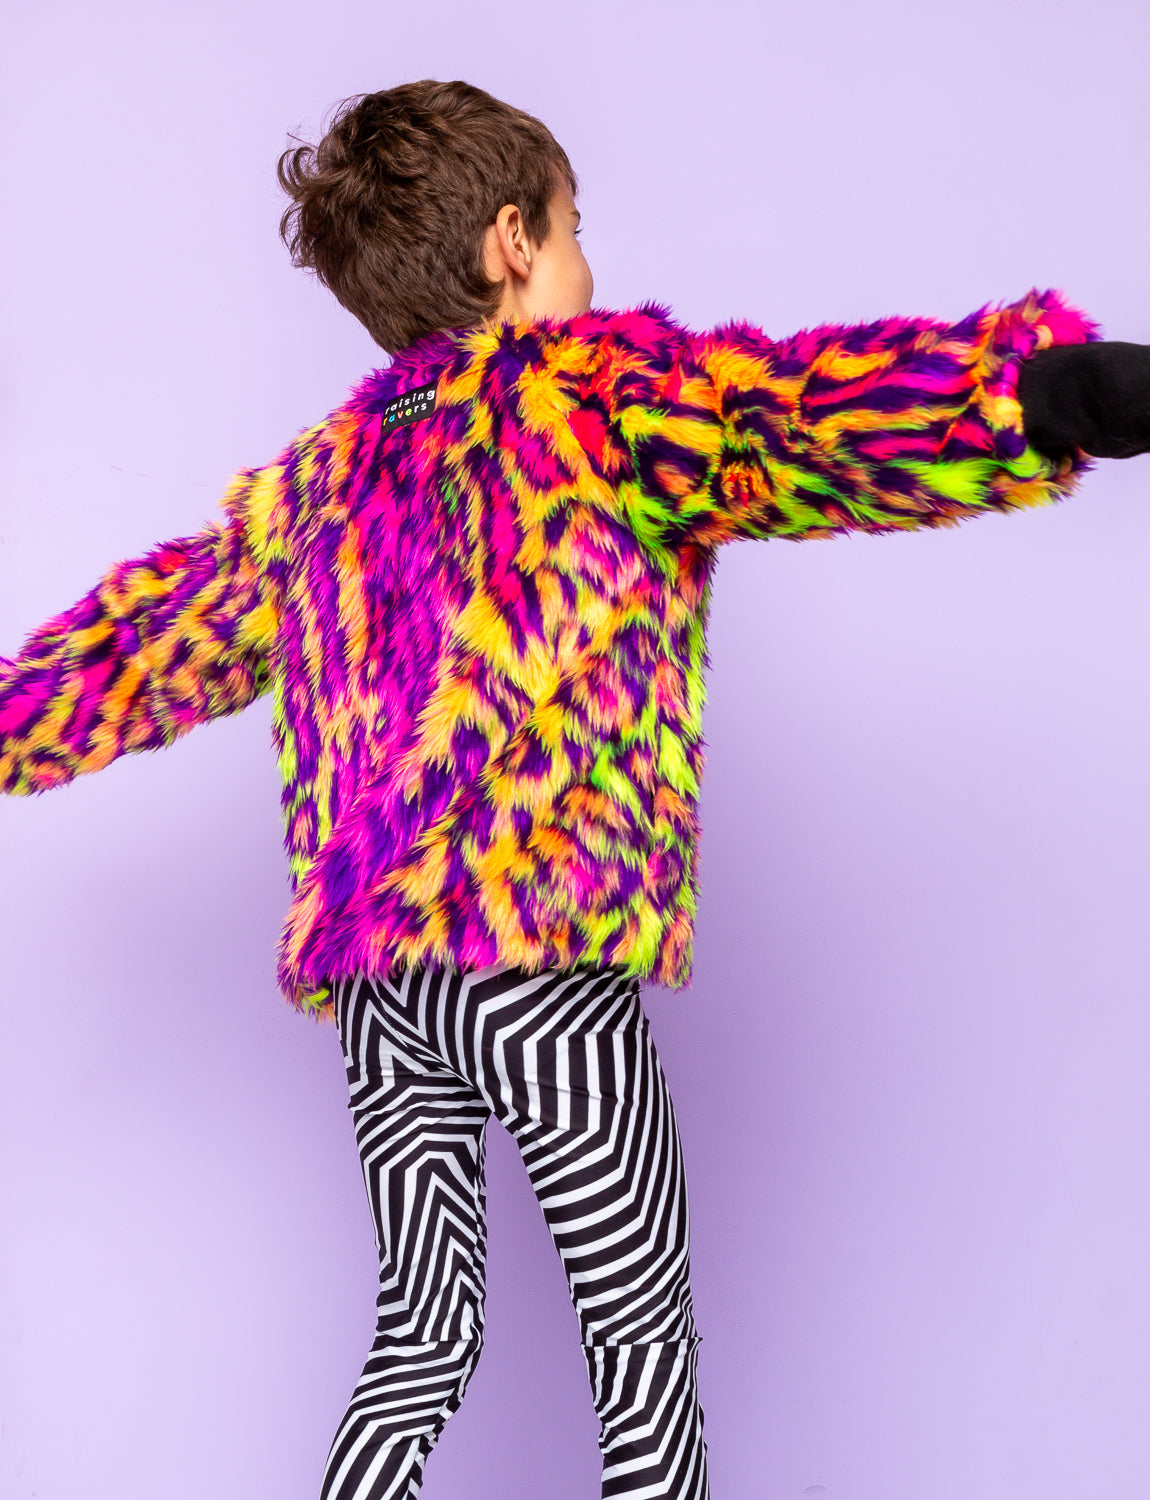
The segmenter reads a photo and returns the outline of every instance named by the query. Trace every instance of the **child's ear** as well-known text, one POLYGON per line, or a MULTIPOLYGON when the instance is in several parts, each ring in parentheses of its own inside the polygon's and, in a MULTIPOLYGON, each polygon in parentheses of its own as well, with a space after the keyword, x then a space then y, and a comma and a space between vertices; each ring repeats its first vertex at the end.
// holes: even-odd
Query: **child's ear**
POLYGON ((491 279, 501 280, 508 271, 521 279, 526 279, 531 269, 534 248, 526 230, 521 212, 516 205, 508 204, 501 207, 494 223, 487 228, 484 248, 486 268, 491 279))

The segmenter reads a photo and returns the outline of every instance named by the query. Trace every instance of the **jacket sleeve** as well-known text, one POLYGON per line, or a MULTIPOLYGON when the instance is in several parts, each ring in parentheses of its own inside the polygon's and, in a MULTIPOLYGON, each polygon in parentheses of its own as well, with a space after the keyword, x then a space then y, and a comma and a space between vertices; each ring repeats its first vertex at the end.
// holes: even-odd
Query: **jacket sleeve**
POLYGON ((138 559, 118 563, 81 601, 35 630, 14 660, 0 658, 0 791, 23 794, 42 791, 103 767, 125 752, 164 747, 198 723, 243 708, 269 687, 268 657, 276 637, 277 606, 252 549, 248 520, 249 502, 277 482, 275 467, 238 474, 222 501, 226 518, 208 524, 199 534, 162 544, 138 559))
POLYGON ((665 548, 765 537, 822 537, 855 530, 880 533, 952 524, 968 516, 1043 503, 1067 494, 1090 460, 1077 448, 1054 457, 1040 453, 1027 441, 1017 391, 1020 367, 1037 349, 1098 338, 1096 327, 1053 292, 1032 292, 1018 304, 984 308, 958 324, 895 318, 855 327, 821 326, 776 342, 754 327, 737 323, 698 335, 644 310, 630 316, 610 346, 598 379, 601 415, 622 461, 614 478, 629 521, 647 544, 665 548))

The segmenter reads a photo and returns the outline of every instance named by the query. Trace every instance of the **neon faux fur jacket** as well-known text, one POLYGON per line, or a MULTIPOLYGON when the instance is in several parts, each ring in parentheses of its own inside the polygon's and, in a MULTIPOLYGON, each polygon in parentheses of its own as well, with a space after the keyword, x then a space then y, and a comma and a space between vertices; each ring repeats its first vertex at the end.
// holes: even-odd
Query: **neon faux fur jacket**
POLYGON ((418 962, 453 966, 611 964, 675 987, 689 979, 695 901, 705 626, 715 549, 727 539, 909 530, 1064 496, 1088 461, 1079 450, 1057 461, 1027 446, 1015 391, 1021 361, 1040 347, 1096 339, 1097 330, 1052 292, 981 312, 954 326, 907 318, 805 331, 777 343, 746 324, 692 334, 658 308, 427 336, 363 381, 329 418, 301 435, 270 465, 238 474, 223 499, 224 519, 113 568, 86 598, 33 633, 14 662, 0 659, 0 788, 17 793, 41 792, 130 751, 164 746, 197 723, 238 709, 271 690, 294 894, 279 950, 282 988, 303 1009, 330 1011, 330 977, 418 962))

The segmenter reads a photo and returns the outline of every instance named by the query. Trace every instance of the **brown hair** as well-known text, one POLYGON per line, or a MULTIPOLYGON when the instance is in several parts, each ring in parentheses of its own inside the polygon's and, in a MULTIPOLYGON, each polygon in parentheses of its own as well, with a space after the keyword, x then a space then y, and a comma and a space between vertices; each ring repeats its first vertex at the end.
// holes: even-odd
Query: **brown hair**
POLYGON ((303 144, 282 153, 277 164, 278 181, 293 201, 280 221, 280 232, 296 266, 310 269, 386 350, 393 353, 430 330, 474 325, 497 308, 502 286, 486 276, 482 256, 483 233, 506 203, 518 206, 530 239, 543 244, 550 228, 549 205, 560 176, 575 193, 578 185, 567 156, 541 121, 462 81, 423 80, 343 101, 318 146, 303 144))

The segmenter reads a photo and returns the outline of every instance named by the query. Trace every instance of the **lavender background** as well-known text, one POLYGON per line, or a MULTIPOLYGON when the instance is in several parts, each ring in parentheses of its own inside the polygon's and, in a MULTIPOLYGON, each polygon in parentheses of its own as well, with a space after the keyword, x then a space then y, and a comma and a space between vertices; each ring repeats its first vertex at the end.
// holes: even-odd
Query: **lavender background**
MULTIPOLYGON (((1147 896, 1150 460, 1103 464, 1068 505, 932 535, 729 548, 719 568, 713 623, 702 896, 694 989, 646 996, 688 1155, 702 1388, 715 1500, 998 1500, 1142 1494, 1150 1461, 1150 1141, 1147 896)), ((311 137, 338 98, 418 76, 466 77, 544 116, 575 160, 600 305, 663 298, 694 325, 745 315, 772 330, 898 313, 956 316, 1034 285, 1060 285, 1115 337, 1149 342, 1150 11, 1141 0, 893 0, 541 6, 210 0, 192 6, 8 4, 2 82, 3 511, 0 520, 0 651, 80 594, 112 560, 200 527, 233 469, 266 461, 381 357, 360 328, 286 260, 272 165, 291 128, 311 137)), ((0 804, 0 1413, 0 1493, 8 1500, 314 1500, 327 1446, 371 1336, 375 1263, 335 1035, 291 1014, 273 989, 272 951, 286 896, 268 709, 263 703, 156 756, 132 757, 47 797, 0 804)), ((510 1138, 492 1126, 489 1165, 491 1237, 487 1351, 426 1472, 427 1500, 587 1500, 599 1491, 595 1419, 561 1269, 510 1138)))

